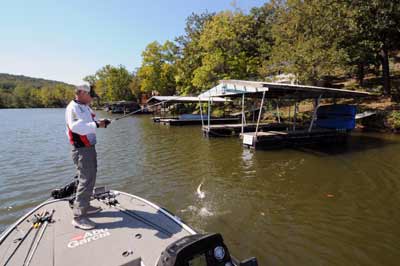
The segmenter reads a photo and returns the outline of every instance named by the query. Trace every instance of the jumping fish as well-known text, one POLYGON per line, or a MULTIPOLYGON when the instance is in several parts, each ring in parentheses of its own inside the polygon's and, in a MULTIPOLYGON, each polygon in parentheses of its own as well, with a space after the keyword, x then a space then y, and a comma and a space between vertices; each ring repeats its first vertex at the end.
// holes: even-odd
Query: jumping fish
POLYGON ((205 197, 205 192, 200 190, 202 189, 201 188, 204 182, 204 179, 199 185, 197 188, 196 194, 197 194, 200 199, 206 198, 205 197))

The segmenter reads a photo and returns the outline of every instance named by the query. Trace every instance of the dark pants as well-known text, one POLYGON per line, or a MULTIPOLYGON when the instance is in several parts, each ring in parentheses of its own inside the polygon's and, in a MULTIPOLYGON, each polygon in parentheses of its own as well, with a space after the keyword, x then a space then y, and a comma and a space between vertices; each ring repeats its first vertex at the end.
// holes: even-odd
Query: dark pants
POLYGON ((92 195, 96 180, 97 168, 97 155, 95 147, 91 146, 92 147, 73 148, 72 153, 72 158, 77 169, 78 180, 79 182, 76 193, 73 211, 75 219, 86 215, 86 211, 89 206, 90 199, 92 195))

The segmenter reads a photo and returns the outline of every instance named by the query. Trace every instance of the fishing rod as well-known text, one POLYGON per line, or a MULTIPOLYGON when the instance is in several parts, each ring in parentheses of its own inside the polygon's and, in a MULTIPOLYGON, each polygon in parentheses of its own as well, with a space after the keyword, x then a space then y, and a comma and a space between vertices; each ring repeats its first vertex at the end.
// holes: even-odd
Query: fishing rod
MULTIPOLYGON (((117 121, 121 119, 125 118, 134 114, 150 108, 156 106, 157 106, 166 102, 170 101, 172 100, 167 100, 151 105, 147 106, 142 109, 139 109, 134 111, 121 116, 113 119, 110 121, 117 121)), ((178 98, 174 99, 175 100, 178 98)))
MULTIPOLYGON (((108 119, 104 120, 106 121, 106 126, 111 123, 111 122, 120 120, 130 116, 134 114, 142 111, 153 107, 156 106, 163 104, 167 102, 174 101, 180 98, 186 97, 188 96, 177 96, 171 99, 162 101, 158 103, 151 105, 149 105, 143 108, 144 109, 139 109, 121 116, 110 120, 108 119)), ((200 101, 200 97, 198 97, 199 99, 200 101)))

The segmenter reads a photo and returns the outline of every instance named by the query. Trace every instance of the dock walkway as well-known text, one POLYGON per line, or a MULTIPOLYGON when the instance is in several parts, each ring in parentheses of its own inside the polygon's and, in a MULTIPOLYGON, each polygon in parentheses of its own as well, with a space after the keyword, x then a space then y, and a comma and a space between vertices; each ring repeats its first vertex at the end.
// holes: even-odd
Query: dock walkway
MULTIPOLYGON (((239 136, 242 131, 242 124, 219 124, 217 125, 203 126, 202 130, 205 135, 212 137, 224 137, 239 136)), ((258 127, 260 131, 265 131, 276 130, 280 131, 288 129, 289 125, 284 123, 260 123, 258 127)), ((250 132, 255 130, 257 126, 257 123, 249 123, 243 125, 243 132, 250 132)))
POLYGON ((244 147, 266 149, 291 146, 305 145, 316 144, 316 143, 321 144, 342 143, 346 141, 348 135, 348 131, 343 130, 316 128, 310 132, 307 130, 285 131, 279 131, 253 132, 249 132, 241 134, 241 138, 243 139, 243 143, 244 147))
MULTIPOLYGON (((165 119, 159 119, 159 123, 165 125, 175 126, 194 125, 202 125, 202 120, 200 119, 174 119, 169 118, 165 119)), ((210 124, 227 124, 232 123, 239 122, 239 118, 213 118, 211 119, 210 120, 210 124)), ((203 121, 205 125, 206 124, 208 123, 208 119, 204 119, 203 121)))

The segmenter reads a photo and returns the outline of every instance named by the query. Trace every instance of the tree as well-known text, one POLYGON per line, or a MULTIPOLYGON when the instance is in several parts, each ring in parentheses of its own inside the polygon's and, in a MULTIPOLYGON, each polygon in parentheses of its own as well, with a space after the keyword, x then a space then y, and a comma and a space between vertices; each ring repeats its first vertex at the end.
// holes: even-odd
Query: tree
POLYGON ((148 93, 154 91, 158 91, 162 95, 171 95, 175 93, 176 89, 176 82, 175 78, 176 72, 176 63, 178 48, 172 41, 166 41, 162 46, 157 42, 150 43, 142 53, 142 64, 137 73, 138 78, 140 78, 140 83, 141 91, 148 93))
POLYGON ((261 65, 258 72, 261 79, 265 79, 268 74, 267 68, 266 67, 270 59, 272 49, 274 42, 271 29, 276 19, 276 5, 273 1, 266 3, 260 7, 251 8, 250 15, 253 21, 254 19, 253 30, 253 38, 256 43, 257 51, 256 56, 259 57, 259 61, 261 65))
POLYGON ((176 76, 177 90, 180 94, 186 95, 191 94, 198 94, 201 90, 194 86, 192 82, 194 75, 194 71, 202 65, 203 55, 203 48, 198 44, 206 22, 210 21, 215 14, 206 12, 205 13, 197 14, 193 13, 186 19, 185 34, 176 38, 176 41, 179 47, 177 63, 177 72, 176 76))
POLYGON ((16 107, 22 108, 31 107, 30 104, 30 92, 29 88, 19 85, 14 89, 13 94, 15 98, 15 103, 16 107))
POLYGON ((85 77, 82 79, 91 85, 95 85, 96 81, 97 83, 97 79, 96 75, 89 75, 85 77))
POLYGON ((385 0, 378 0, 364 1, 358 0, 356 1, 349 1, 349 9, 353 11, 353 16, 354 22, 357 28, 357 35, 362 41, 368 45, 368 49, 372 50, 379 54, 382 66, 383 92, 386 96, 391 94, 389 61, 389 51, 399 48, 400 40, 400 1, 398 0, 389 1, 385 0))
POLYGON ((52 88, 45 86, 46 87, 42 87, 40 91, 40 95, 41 101, 44 107, 55 107, 57 102, 54 91, 52 88))
POLYGON ((8 108, 13 107, 14 101, 14 97, 12 93, 9 89, 0 89, 0 108, 8 108))
MULTIPOLYGON (((43 104, 41 100, 41 89, 39 88, 32 88, 29 93, 30 95, 30 107, 36 107, 34 108, 43 107, 43 104)), ((74 91, 70 88, 72 87, 67 87, 71 92, 74 91)), ((65 106, 66 104, 66 102, 63 103, 65 104, 60 106, 65 106)), ((72 97, 68 99, 71 100, 72 98, 72 97)))
POLYGON ((347 53, 339 45, 342 41, 348 28, 348 21, 347 11, 340 1, 326 0, 311 0, 307 1, 297 0, 289 0, 283 4, 276 5, 277 15, 276 22, 273 26, 272 31, 274 42, 270 64, 271 73, 276 73, 283 72, 295 74, 300 82, 315 84, 325 76, 332 75, 336 75, 342 73, 346 60, 347 53))
POLYGON ((132 100, 133 96, 131 91, 129 87, 132 79, 131 75, 125 67, 121 65, 117 67, 107 65, 102 68, 98 70, 94 76, 88 76, 83 79, 91 84, 95 84, 96 92, 103 101, 108 101, 132 100))
POLYGON ((192 84, 201 89, 208 89, 216 84, 219 79, 256 79, 258 76, 258 70, 260 63, 258 55, 257 43, 255 39, 254 27, 255 23, 251 16, 246 15, 239 11, 232 12, 226 11, 217 14, 205 23, 202 33, 199 40, 199 44, 202 49, 202 65, 195 70, 192 84))
POLYGON ((130 84, 129 87, 133 96, 136 99, 134 100, 140 101, 142 94, 140 84, 140 80, 137 74, 137 71, 136 71, 132 73, 132 79, 130 84))

